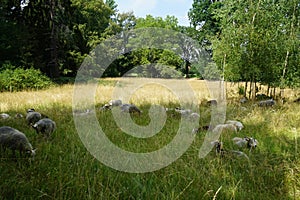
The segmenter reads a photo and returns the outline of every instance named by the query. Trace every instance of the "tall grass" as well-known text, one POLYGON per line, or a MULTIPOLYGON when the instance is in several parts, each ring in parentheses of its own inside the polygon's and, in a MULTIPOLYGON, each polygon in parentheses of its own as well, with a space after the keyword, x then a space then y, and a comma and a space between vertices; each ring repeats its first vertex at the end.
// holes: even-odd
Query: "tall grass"
MULTIPOLYGON (((38 149, 35 160, 31 162, 24 158, 13 159, 10 151, 1 152, 0 167, 0 189, 1 199, 299 199, 300 193, 300 164, 299 159, 300 127, 300 105, 295 103, 288 103, 267 109, 256 107, 254 102, 249 102, 241 107, 238 103, 237 96, 231 95, 230 102, 227 106, 227 118, 241 120, 246 127, 238 134, 229 134, 221 137, 226 149, 239 149, 230 141, 233 136, 253 136, 260 142, 258 148, 253 151, 242 150, 249 156, 249 160, 228 155, 221 158, 212 151, 203 159, 198 158, 199 149, 205 136, 205 132, 201 132, 195 136, 194 141, 187 151, 177 160, 167 167, 154 172, 136 174, 121 172, 106 166, 93 157, 83 145, 75 128, 72 113, 72 103, 73 85, 67 85, 63 86, 32 92, 0 93, 0 113, 5 112, 10 114, 21 113, 25 114, 25 110, 32 107, 56 121, 57 129, 50 139, 46 139, 27 126, 24 119, 16 119, 0 120, 0 126, 6 125, 14 127, 25 133, 34 147, 38 149)), ((114 121, 111 111, 102 112, 97 109, 96 113, 100 124, 109 139, 121 148, 134 152, 149 152, 160 148, 169 143, 175 135, 180 124, 180 116, 173 112, 168 112, 166 123, 163 129, 155 136, 145 139, 138 139, 123 133, 114 121)), ((146 125, 149 121, 147 113, 151 103, 162 104, 167 107, 174 107, 179 105, 175 95, 160 86, 148 85, 139 89, 132 97, 130 101, 139 105, 143 112, 141 115, 132 115, 133 120, 138 124, 146 125), (154 91, 155 96, 149 94, 149 90, 154 91)), ((204 104, 205 100, 211 98, 203 81, 188 81, 199 100, 201 118, 199 124, 203 125, 210 122, 210 108, 204 104)), ((96 108, 109 101, 113 93, 115 79, 108 79, 100 82, 96 95, 96 108)), ((228 91, 235 91, 235 86, 228 86, 228 91)))

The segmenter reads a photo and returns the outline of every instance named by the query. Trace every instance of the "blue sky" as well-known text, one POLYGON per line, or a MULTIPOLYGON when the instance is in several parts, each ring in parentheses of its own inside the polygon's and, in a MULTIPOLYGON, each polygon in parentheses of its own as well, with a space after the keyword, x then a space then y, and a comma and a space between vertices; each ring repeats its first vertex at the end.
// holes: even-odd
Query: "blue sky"
POLYGON ((193 0, 116 0, 116 5, 117 3, 119 12, 124 12, 133 11, 135 16, 140 17, 144 17, 148 14, 153 15, 151 16, 157 17, 159 16, 165 18, 165 16, 170 15, 175 16, 178 20, 179 24, 182 25, 188 26, 189 24, 187 14, 189 10, 192 6, 193 0))

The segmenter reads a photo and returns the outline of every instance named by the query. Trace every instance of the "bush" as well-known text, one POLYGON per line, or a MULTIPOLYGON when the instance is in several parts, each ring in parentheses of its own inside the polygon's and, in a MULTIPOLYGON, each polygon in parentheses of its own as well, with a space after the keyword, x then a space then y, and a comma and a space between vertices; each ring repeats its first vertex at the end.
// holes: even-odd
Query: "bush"
POLYGON ((10 92, 26 90, 39 89, 47 88, 53 84, 49 78, 41 73, 41 71, 32 68, 28 69, 18 68, 13 69, 10 68, 3 70, 0 73, 0 90, 3 91, 10 91, 10 92))

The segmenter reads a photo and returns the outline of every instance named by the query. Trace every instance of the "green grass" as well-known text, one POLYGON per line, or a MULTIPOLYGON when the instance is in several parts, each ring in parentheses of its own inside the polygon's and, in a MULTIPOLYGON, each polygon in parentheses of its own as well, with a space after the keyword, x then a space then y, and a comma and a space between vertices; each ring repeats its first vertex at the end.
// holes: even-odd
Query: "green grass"
MULTIPOLYGON (((5 125, 15 127, 26 134, 34 147, 37 148, 37 154, 34 161, 30 162, 26 159, 20 158, 15 161, 11 156, 11 151, 2 152, 0 160, 0 189, 1 199, 215 199, 299 199, 300 193, 300 164, 299 160, 300 128, 300 105, 293 103, 279 105, 269 109, 263 109, 253 106, 251 102, 245 106, 246 110, 241 110, 238 104, 230 103, 227 108, 227 119, 239 119, 246 127, 238 134, 229 134, 221 137, 226 149, 239 149, 231 143, 231 138, 235 136, 254 136, 259 142, 258 148, 251 152, 242 150, 249 156, 250 160, 228 156, 221 158, 212 151, 203 159, 197 158, 206 132, 201 132, 197 135, 188 150, 177 160, 168 166, 157 171, 138 174, 121 172, 106 166, 93 157, 85 148, 76 131, 73 119, 70 99, 72 92, 72 86, 66 86, 38 92, 14 93, 0 93, 1 100, 0 112, 5 112, 13 115, 18 112, 23 113, 29 107, 34 107, 57 122, 57 129, 49 140, 35 133, 33 129, 27 126, 24 119, 16 119, 0 120, 0 126, 5 125), (37 97, 33 102, 25 97, 29 95, 37 97), (41 102, 41 98, 46 100, 41 102)), ((135 138, 123 133, 116 124, 110 111, 104 112, 97 111, 97 117, 101 126, 109 139, 121 148, 135 152, 149 152, 160 148, 169 143, 175 135, 180 123, 180 116, 169 111, 166 123, 161 132, 151 138, 143 139, 135 138)), ((138 124, 145 125, 151 120, 147 114, 150 103, 141 104, 142 116, 132 115, 133 120, 138 124)), ((207 124, 210 120, 210 108, 201 104, 200 109, 201 119, 200 124, 207 124)), ((100 97, 99 105, 103 104, 110 96, 100 97)), ((175 107, 176 103, 169 102, 165 107, 175 107)), ((101 84, 101 87, 112 87, 108 84, 101 84)), ((104 92, 110 89, 102 88, 104 92)))

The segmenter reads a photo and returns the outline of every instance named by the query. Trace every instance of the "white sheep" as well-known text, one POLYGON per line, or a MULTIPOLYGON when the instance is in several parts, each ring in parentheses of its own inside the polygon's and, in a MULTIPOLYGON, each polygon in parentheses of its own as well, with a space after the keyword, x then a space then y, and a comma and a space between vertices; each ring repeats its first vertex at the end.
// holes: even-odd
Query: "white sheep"
POLYGON ((42 118, 42 115, 38 112, 37 112, 33 109, 28 109, 27 112, 26 116, 26 120, 28 125, 32 125, 38 121, 42 118))
POLYGON ((234 124, 232 125, 236 126, 237 130, 240 131, 244 128, 243 124, 241 122, 233 120, 228 120, 227 119, 226 124, 234 124))
POLYGON ((73 116, 87 116, 91 114, 95 113, 95 111, 90 109, 87 109, 83 111, 79 110, 74 110, 73 112, 73 116))
POLYGON ((4 127, 0 127, 0 144, 3 150, 4 149, 5 150, 7 148, 11 149, 13 152, 14 157, 15 155, 15 151, 18 150, 21 156, 23 152, 24 153, 31 155, 33 158, 35 155, 35 149, 33 149, 27 138, 24 133, 21 132, 16 129, 12 128, 8 126, 2 126, 4 127))
POLYGON ((45 119, 41 119, 32 126, 36 131, 38 134, 41 133, 49 137, 56 129, 56 123, 52 120, 48 118, 43 118, 45 119))
POLYGON ((112 107, 121 106, 122 105, 122 101, 120 100, 110 100, 108 104, 112 107))
POLYGON ((213 129, 212 132, 217 134, 218 133, 223 133, 224 131, 227 132, 232 132, 237 133, 237 129, 235 125, 231 124, 220 124, 216 125, 213 129))
POLYGON ((6 119, 10 118, 10 115, 6 113, 1 113, 0 115, 0 119, 6 119))
POLYGON ((175 113, 176 112, 182 115, 183 116, 187 117, 193 112, 189 109, 185 109, 176 107, 175 109, 175 113))
POLYGON ((256 148, 258 144, 258 142, 255 138, 249 137, 239 138, 241 137, 235 137, 231 140, 233 140, 235 144, 236 144, 240 147, 245 147, 245 146, 251 150, 256 148))

